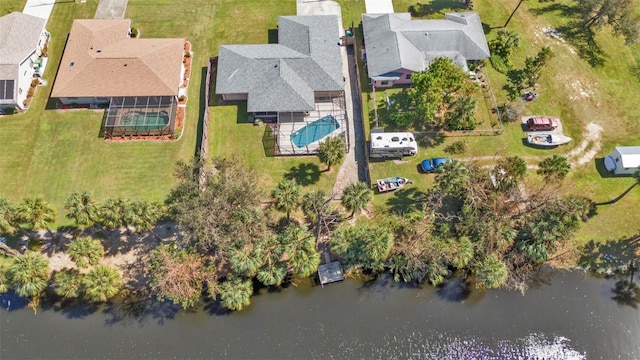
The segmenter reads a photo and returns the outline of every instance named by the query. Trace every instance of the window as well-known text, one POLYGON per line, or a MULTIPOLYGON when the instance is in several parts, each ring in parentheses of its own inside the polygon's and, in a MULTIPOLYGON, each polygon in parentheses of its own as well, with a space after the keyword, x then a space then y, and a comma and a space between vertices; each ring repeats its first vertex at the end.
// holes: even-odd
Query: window
POLYGON ((383 85, 384 87, 384 85, 388 85, 389 83, 389 81, 385 81, 387 80, 383 81, 380 82, 382 86, 383 85))
POLYGON ((412 74, 407 74, 405 77, 406 80, 411 80, 411 78, 412 74))
POLYGON ((14 89, 14 80, 0 80, 0 100, 6 100, 13 99, 14 89))

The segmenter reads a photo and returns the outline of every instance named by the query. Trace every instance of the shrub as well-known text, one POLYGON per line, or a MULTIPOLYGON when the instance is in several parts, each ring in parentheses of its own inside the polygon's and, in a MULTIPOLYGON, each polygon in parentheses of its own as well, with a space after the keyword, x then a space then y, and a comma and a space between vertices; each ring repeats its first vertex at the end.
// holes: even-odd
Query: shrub
POLYGON ((27 93, 27 97, 29 98, 33 97, 35 93, 35 89, 32 87, 30 87, 27 93))
POLYGON ((444 151, 449 154, 461 154, 467 151, 468 147, 468 142, 465 140, 461 140, 453 143, 444 148, 444 151))
POLYGON ((35 87, 39 85, 40 81, 38 78, 34 78, 31 83, 31 87, 35 87))
POLYGON ((185 95, 181 95, 178 99, 180 101, 184 101, 186 100, 186 96, 185 95))
POLYGON ((132 27, 131 30, 131 36, 133 37, 137 37, 139 34, 139 30, 136 28, 132 27))
POLYGON ((191 56, 191 52, 187 51, 184 56, 186 58, 190 58, 191 56))

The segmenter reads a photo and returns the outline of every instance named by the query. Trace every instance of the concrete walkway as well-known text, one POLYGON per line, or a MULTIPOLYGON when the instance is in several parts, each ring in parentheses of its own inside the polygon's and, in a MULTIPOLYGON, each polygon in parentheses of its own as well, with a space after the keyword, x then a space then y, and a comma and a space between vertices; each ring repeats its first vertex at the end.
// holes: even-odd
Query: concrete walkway
POLYGON ((27 1, 23 10, 23 13, 41 18, 48 20, 55 4, 56 0, 27 0, 27 1))

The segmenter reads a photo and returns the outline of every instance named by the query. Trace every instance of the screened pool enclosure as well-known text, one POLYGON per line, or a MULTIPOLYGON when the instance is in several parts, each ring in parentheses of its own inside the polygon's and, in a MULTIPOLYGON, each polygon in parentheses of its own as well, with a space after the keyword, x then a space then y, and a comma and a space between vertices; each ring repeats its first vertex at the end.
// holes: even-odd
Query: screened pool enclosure
POLYGON ((105 137, 111 137, 138 136, 152 136, 171 135, 174 131, 177 106, 177 100, 175 96, 140 96, 136 97, 111 97, 108 109, 106 113, 105 128, 105 137))

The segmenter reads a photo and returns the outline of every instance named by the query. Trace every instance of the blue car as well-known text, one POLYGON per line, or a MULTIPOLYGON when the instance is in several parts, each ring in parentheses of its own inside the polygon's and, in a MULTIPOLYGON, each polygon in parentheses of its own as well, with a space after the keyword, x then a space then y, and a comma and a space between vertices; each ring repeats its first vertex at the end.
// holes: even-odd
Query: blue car
POLYGON ((438 168, 451 160, 450 158, 444 158, 440 157, 438 158, 426 159, 422 161, 420 166, 422 171, 425 172, 430 172, 434 171, 438 168))

